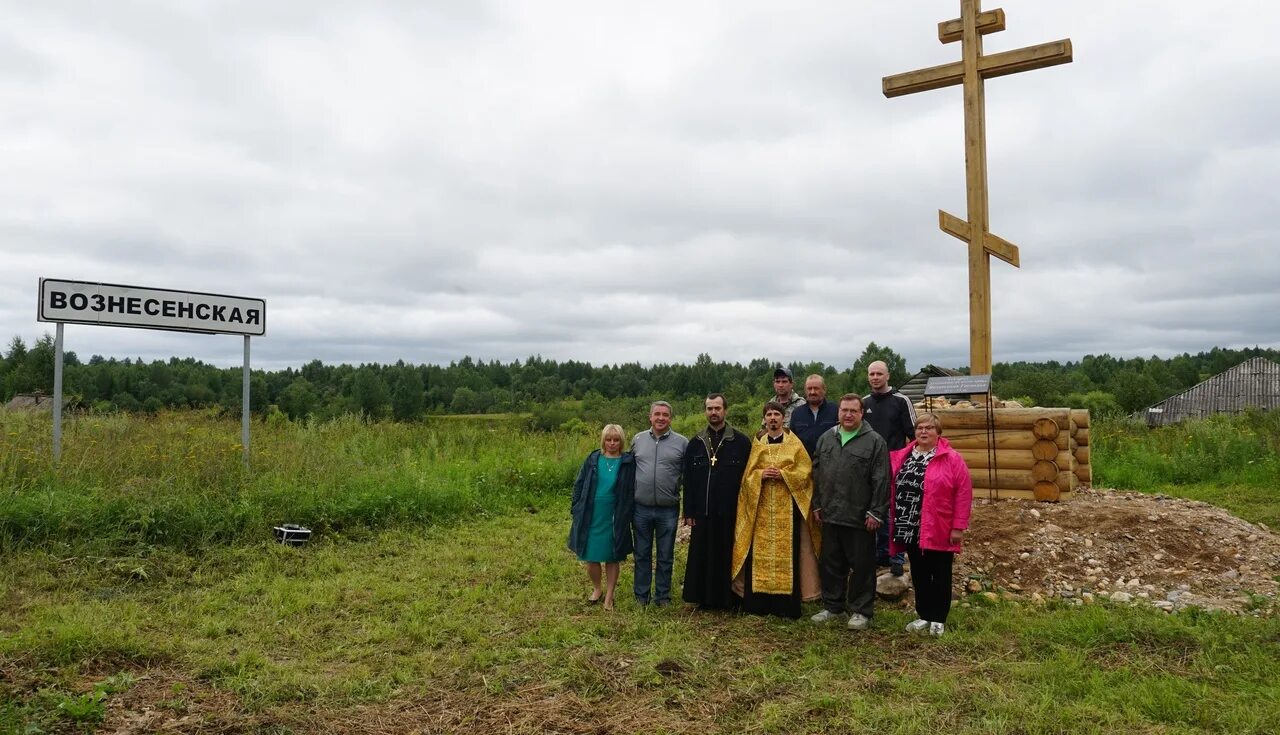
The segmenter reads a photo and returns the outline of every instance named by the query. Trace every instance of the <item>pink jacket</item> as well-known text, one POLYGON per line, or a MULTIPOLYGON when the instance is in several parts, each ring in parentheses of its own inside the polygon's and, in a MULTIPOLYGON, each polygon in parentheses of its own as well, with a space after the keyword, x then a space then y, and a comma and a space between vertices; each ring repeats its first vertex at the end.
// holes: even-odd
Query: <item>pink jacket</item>
MULTIPOLYGON (((921 512, 920 549, 961 552, 961 544, 950 544, 950 532, 954 529, 966 529, 969 524, 972 500, 972 480, 969 470, 960 455, 953 450, 946 438, 940 437, 935 454, 926 468, 924 478, 924 496, 921 512)), ((896 481, 897 474, 917 443, 913 440, 904 448, 890 453, 892 475, 890 511, 890 553, 904 552, 906 547, 894 540, 892 534, 897 492, 896 481)))

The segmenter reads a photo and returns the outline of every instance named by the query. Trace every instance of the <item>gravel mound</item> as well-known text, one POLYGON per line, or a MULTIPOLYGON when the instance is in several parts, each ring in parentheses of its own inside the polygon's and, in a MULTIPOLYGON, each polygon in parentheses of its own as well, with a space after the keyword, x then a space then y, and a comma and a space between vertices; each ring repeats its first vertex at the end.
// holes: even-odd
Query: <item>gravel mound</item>
POLYGON ((1280 537, 1265 525, 1249 523, 1214 505, 1166 496, 1105 490, 1080 490, 1069 500, 1051 505, 1029 501, 976 499, 963 553, 957 557, 955 571, 957 591, 1036 602, 1057 598, 1076 604, 1090 604, 1104 599, 1119 603, 1149 604, 1169 612, 1189 606, 1259 615, 1276 609, 1280 581, 1280 537))

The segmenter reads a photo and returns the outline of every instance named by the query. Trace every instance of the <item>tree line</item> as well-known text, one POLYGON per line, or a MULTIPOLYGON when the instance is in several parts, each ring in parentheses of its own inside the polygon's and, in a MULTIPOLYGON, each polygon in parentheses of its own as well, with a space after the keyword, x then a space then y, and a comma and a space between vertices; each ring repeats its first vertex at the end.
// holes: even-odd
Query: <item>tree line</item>
MULTIPOLYGON (((328 364, 315 359, 299 368, 251 372, 251 410, 258 413, 278 412, 291 419, 328 419, 353 413, 374 420, 414 421, 428 415, 530 412, 550 426, 573 415, 572 407, 604 410, 620 401, 636 403, 657 397, 692 403, 709 392, 725 392, 731 404, 755 404, 772 394, 772 375, 778 363, 763 357, 744 363, 717 361, 703 353, 691 364, 593 364, 574 360, 558 361, 537 356, 505 363, 464 358, 446 365, 394 363, 328 364)), ((992 384, 998 396, 1034 405, 1084 407, 1099 415, 1131 413, 1258 355, 1280 361, 1280 351, 1260 348, 1215 349, 1168 358, 1118 358, 1107 355, 1087 355, 1079 361, 995 363, 992 384)), ((64 395, 80 408, 95 411, 157 412, 163 409, 196 408, 240 412, 242 377, 241 368, 221 368, 187 357, 151 361, 95 355, 85 362, 69 351, 64 356, 64 395)), ((52 393, 54 350, 52 336, 45 334, 29 347, 16 335, 0 359, 0 384, 5 402, 17 394, 52 393)), ((805 375, 823 374, 830 395, 867 392, 866 365, 879 358, 889 365, 893 384, 901 385, 914 373, 896 350, 870 342, 855 363, 844 368, 819 362, 788 364, 801 391, 805 375)))

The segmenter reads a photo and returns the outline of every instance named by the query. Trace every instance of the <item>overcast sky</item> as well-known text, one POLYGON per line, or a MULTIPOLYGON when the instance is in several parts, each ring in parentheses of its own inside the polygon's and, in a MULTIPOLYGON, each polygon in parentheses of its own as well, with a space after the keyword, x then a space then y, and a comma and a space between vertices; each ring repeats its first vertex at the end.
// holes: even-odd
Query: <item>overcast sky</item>
MULTIPOLYGON (((968 365, 966 246, 937 229, 937 209, 966 215, 961 90, 955 87, 889 100, 881 94, 881 77, 959 59, 960 45, 937 42, 936 23, 959 15, 958 0, 903 2, 607 1, 253 2, 3 1, 0 10, 0 336, 34 339, 54 326, 35 322, 39 276, 242 295, 267 300, 267 335, 253 342, 254 365, 275 368, 307 362, 447 362, 463 357, 509 360, 534 355, 599 362, 690 362, 702 351, 717 359, 819 360, 846 368, 872 340, 898 349, 911 364, 968 365)), ((1218 346, 1280 346, 1280 43, 1280 2, 1253 0, 1216 4, 1146 0, 1084 4, 1062 0, 987 0, 1006 11, 1008 30, 984 38, 989 53, 1071 37, 1075 63, 989 80, 986 90, 992 231, 1021 247, 1021 269, 992 261, 995 360, 1077 359, 1085 354, 1168 355, 1218 346)), ((82 356, 192 356, 223 365, 239 364, 241 339, 70 325, 65 346, 82 356)))

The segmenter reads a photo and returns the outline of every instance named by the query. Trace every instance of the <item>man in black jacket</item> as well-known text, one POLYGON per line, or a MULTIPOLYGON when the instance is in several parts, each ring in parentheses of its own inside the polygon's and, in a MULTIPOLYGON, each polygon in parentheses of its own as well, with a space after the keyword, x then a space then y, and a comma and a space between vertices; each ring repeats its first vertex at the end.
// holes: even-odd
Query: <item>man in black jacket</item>
POLYGON ((697 604, 703 609, 728 609, 736 607, 741 598, 731 592, 731 570, 739 487, 751 450, 752 438, 726 423, 726 400, 722 394, 712 393, 703 402, 708 425, 688 443, 684 456, 683 473, 683 523, 692 528, 682 595, 684 601, 697 604))
MULTIPOLYGON (((864 419, 883 437, 890 451, 901 449, 914 437, 915 413, 911 400, 889 385, 889 372, 886 362, 875 361, 868 366, 868 380, 872 392, 864 397, 865 411, 864 419)), ((902 576, 904 559, 902 554, 890 556, 887 524, 879 530, 877 538, 877 557, 879 566, 889 566, 893 575, 902 576)))

